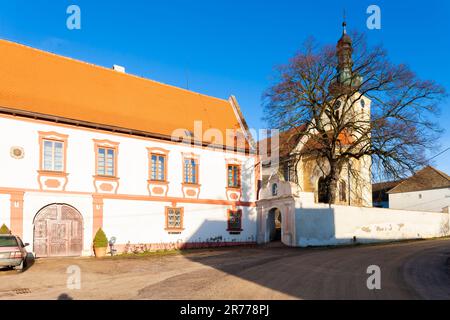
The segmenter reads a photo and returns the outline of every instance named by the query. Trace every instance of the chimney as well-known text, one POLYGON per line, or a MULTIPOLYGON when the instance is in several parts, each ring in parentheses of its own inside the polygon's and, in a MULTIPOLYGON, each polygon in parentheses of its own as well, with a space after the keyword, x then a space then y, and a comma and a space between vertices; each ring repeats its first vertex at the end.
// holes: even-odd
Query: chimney
POLYGON ((125 67, 118 65, 113 65, 113 70, 114 70, 118 72, 125 73, 125 67))

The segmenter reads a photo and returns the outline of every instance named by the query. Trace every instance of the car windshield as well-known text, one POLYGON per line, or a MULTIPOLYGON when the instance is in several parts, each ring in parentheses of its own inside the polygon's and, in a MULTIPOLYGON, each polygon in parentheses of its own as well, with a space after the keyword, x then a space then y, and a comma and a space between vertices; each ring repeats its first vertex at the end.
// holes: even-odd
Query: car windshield
POLYGON ((0 237, 0 247, 11 247, 18 246, 18 245, 17 241, 15 237, 0 237))

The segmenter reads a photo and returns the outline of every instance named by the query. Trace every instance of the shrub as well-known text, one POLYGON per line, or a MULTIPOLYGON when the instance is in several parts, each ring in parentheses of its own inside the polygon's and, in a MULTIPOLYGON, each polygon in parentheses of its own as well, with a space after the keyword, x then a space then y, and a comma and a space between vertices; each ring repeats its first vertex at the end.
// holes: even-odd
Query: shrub
POLYGON ((95 248, 104 248, 108 247, 108 240, 103 230, 100 228, 97 232, 94 238, 93 244, 95 248))
POLYGON ((3 224, 0 228, 0 234, 11 234, 11 232, 5 224, 3 224))

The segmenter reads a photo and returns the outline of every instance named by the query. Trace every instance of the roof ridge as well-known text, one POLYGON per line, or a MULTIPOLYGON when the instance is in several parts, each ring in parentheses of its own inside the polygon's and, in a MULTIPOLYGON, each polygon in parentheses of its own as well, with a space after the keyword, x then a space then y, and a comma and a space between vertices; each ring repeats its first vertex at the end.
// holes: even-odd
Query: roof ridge
POLYGON ((427 165, 413 174, 413 175, 408 178, 407 178, 402 181, 388 192, 389 193, 396 193, 396 190, 401 189, 401 187, 405 184, 409 182, 412 182, 415 178, 417 182, 418 177, 422 176, 425 171, 425 170, 429 169, 433 172, 438 174, 441 177, 450 182, 450 177, 448 176, 444 173, 430 165, 427 165))
POLYGON ((155 80, 141 76, 129 73, 123 72, 125 73, 118 72, 110 68, 92 63, 52 52, 37 48, 35 48, 25 44, 9 40, 0 38, 0 43, 1 41, 5 42, 28 49, 44 54, 71 61, 81 64, 107 71, 120 75, 135 78, 140 80, 152 82, 160 85, 170 87, 179 90, 209 98, 216 99, 220 101, 230 103, 227 99, 220 98, 201 93, 183 88, 173 85, 165 83, 155 80))
POLYGON ((429 167, 436 172, 441 176, 447 180, 450 181, 450 177, 445 173, 431 166, 427 166, 429 167))

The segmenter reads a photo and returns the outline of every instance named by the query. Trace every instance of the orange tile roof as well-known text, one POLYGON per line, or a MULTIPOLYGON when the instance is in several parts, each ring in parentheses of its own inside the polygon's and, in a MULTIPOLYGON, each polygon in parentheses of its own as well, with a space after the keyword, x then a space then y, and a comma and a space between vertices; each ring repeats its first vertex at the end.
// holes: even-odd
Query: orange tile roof
POLYGON ((219 129, 225 137, 226 129, 240 129, 239 122, 232 105, 229 101, 204 95, 172 86, 64 57, 0 39, 0 107, 19 110, 109 126, 157 134, 169 137, 175 129, 184 128, 193 132, 195 121, 202 121, 203 132, 211 128, 219 129))
MULTIPOLYGON (((278 144, 279 142, 278 150, 272 150, 274 151, 278 151, 278 157, 283 158, 290 156, 291 154, 298 145, 302 137, 308 134, 306 125, 300 125, 302 126, 295 127, 283 132, 280 132, 278 138, 278 144)), ((306 154, 307 153, 318 149, 322 149, 324 146, 320 140, 313 137, 309 137, 301 152, 306 154)), ((355 142, 354 138, 345 130, 339 133, 338 137, 338 141, 344 146, 348 146, 355 142)), ((269 157, 272 151, 271 148, 271 142, 272 138, 270 137, 259 142, 260 154, 264 154, 264 150, 266 150, 266 155, 269 157)), ((332 132, 328 132, 328 135, 331 136, 332 132)))

